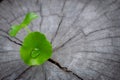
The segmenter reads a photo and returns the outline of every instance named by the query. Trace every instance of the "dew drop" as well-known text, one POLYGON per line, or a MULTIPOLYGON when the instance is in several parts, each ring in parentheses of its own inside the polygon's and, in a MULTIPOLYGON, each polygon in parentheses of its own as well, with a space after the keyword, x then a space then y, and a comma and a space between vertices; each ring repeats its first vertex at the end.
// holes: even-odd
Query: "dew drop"
POLYGON ((37 58, 40 54, 40 49, 39 48, 35 48, 31 51, 30 56, 33 58, 37 58))

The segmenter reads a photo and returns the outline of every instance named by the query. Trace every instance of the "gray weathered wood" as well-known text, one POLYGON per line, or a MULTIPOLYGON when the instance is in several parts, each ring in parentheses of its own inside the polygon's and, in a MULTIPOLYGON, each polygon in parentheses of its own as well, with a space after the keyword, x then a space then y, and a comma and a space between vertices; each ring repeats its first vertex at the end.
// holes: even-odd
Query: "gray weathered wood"
POLYGON ((70 70, 71 70, 85 80, 120 80, 120 13, 120 0, 4 0, 4 1, 0 3, 0 80, 80 80, 75 76, 70 73, 66 72, 65 72, 60 69, 55 65, 49 62, 47 62, 40 66, 32 67, 26 66, 20 58, 19 53, 19 45, 24 38, 27 33, 23 29, 17 36, 21 41, 20 41, 15 38, 11 38, 7 33, 10 28, 11 25, 20 23, 23 19, 26 13, 32 11, 37 13, 37 14, 41 17, 32 22, 32 24, 28 27, 33 31, 39 31, 44 33, 51 42, 53 46, 53 54, 52 59, 53 59, 58 62, 64 67, 66 67, 70 70), (17 42, 16 45, 13 41, 17 42), (11 42, 9 38, 13 40, 11 42))

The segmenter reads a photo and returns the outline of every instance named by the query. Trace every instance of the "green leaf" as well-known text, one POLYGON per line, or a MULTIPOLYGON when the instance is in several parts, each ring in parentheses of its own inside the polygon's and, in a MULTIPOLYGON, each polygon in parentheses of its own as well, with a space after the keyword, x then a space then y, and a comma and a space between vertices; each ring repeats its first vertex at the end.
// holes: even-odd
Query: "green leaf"
POLYGON ((20 25, 24 27, 28 26, 31 22, 33 20, 37 18, 39 16, 35 14, 36 13, 30 12, 28 13, 27 13, 25 18, 21 24, 20 25))
POLYGON ((42 64, 50 58, 52 54, 52 47, 50 43, 46 38, 45 35, 39 32, 32 32, 30 33, 26 36, 20 49, 20 55, 22 60, 23 58, 23 60, 26 64, 31 66, 32 65, 38 65, 42 64))
POLYGON ((14 25, 10 28, 12 29, 9 31, 9 35, 15 37, 13 36, 17 36, 15 35, 18 33, 21 28, 19 25, 14 25))
POLYGON ((31 12, 27 13, 25 18, 21 24, 17 25, 13 25, 10 30, 9 33, 10 36, 15 37, 18 32, 23 28, 27 27, 30 23, 30 22, 38 17, 35 13, 31 12))

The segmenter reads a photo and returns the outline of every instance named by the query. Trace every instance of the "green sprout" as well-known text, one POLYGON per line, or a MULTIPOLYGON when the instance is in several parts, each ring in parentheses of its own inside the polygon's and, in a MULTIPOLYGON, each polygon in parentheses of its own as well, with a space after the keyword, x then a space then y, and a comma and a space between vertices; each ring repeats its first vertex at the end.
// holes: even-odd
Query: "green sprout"
MULTIPOLYGON (((9 34, 10 36, 15 37, 18 32, 22 29, 26 27, 30 24, 32 20, 36 19, 38 17, 39 16, 34 13, 30 12, 28 13, 27 13, 25 18, 22 23, 21 23, 18 25, 14 25, 12 26, 10 31, 9 34)), ((28 30, 28 29, 27 28, 27 30, 28 30)), ((30 32, 30 31, 29 30, 29 32, 30 32)))
POLYGON ((48 40, 47 40, 46 36, 42 33, 36 31, 34 32, 30 32, 30 31, 27 26, 29 25, 31 21, 38 17, 35 13, 31 12, 27 13, 25 18, 22 23, 21 23, 18 25, 13 25, 10 31, 9 30, 9 35, 13 37, 15 37, 20 30, 24 28, 27 28, 27 32, 29 32, 27 36, 25 37, 21 47, 20 48, 20 54, 21 58, 24 62, 25 63, 30 66, 34 65, 38 65, 42 64, 50 58, 52 54, 52 46, 48 40))

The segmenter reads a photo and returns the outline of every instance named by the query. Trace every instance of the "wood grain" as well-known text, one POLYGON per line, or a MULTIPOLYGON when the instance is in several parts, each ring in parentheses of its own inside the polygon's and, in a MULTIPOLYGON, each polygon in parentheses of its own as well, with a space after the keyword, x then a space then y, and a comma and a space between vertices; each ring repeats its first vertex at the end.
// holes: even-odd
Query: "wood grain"
POLYGON ((13 38, 9 37, 8 32, 12 24, 18 24, 22 21, 24 17, 27 12, 36 12, 40 17, 34 21, 29 25, 29 28, 33 31, 39 31, 45 34, 53 46, 53 54, 52 58, 64 67, 66 67, 85 80, 120 80, 120 13, 120 0, 3 0, 0 4, 0 80, 79 80, 77 77, 70 73, 66 72, 65 72, 55 65, 47 61, 47 62, 42 65, 33 67, 30 67, 24 64, 22 60, 20 59, 19 52, 20 45, 24 38, 27 33, 25 30, 20 31, 16 38, 13 38))

